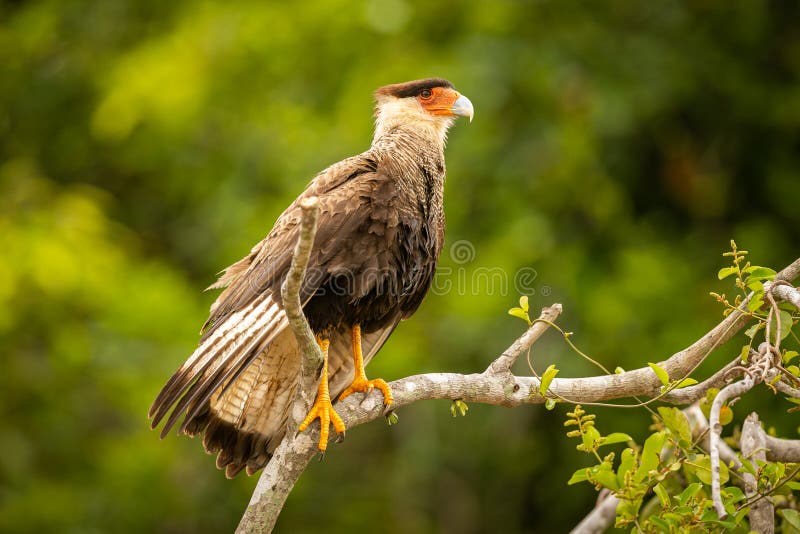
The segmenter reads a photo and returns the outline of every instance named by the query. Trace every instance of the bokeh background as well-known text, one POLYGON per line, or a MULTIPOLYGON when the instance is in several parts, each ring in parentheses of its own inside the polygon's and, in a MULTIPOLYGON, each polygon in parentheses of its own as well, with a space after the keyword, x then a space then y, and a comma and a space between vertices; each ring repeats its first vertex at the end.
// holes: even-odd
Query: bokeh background
MULTIPOLYGON (((441 263, 453 287, 429 296, 414 319, 401 326, 371 366, 370 374, 390 379, 430 371, 479 372, 522 331, 525 325, 505 312, 518 301, 513 275, 525 268, 524 289, 535 308, 557 301, 566 307, 560 322, 582 348, 609 367, 638 367, 687 346, 721 318, 721 309, 707 293, 728 288, 714 277, 731 237, 751 252, 755 263, 781 268, 800 251, 800 3, 785 1, 546 1, 438 2, 401 0, 213 3, 178 0, 36 1, 0 4, 0 532, 225 532, 234 529, 257 479, 226 480, 197 440, 172 436, 161 442, 145 417, 154 394, 194 347, 214 294, 202 292, 220 269, 243 256, 319 169, 368 147, 372 125, 372 90, 381 85, 429 76, 448 77, 476 106, 475 122, 460 121, 449 136, 446 194, 448 240, 441 263), (506 272, 509 286, 466 284, 480 268, 506 272), (464 241, 470 255, 450 256, 450 245, 464 241)), ((563 435, 564 406, 549 413, 540 406, 513 409, 471 405, 467 418, 451 418, 448 401, 420 403, 400 410, 400 424, 389 429, 381 420, 355 429, 320 462, 313 462, 286 504, 277 528, 284 532, 376 530, 382 532, 554 532, 568 529, 591 508, 595 494, 589 487, 566 487, 566 479, 586 462, 563 435)), ((565 377, 596 373, 550 333, 531 354, 539 370, 555 362, 565 377)), ((650 419, 644 410, 599 410, 599 429, 645 436, 650 419)), ((771 407, 761 417, 795 436, 796 420, 766 394, 754 394, 741 404, 771 407)), ((739 352, 736 346, 716 353, 701 371, 708 371, 739 352)))

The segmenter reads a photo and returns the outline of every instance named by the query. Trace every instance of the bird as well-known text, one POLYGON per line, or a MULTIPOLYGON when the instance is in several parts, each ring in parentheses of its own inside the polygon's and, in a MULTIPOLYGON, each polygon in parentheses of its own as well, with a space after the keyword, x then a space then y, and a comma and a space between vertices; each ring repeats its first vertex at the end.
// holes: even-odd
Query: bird
POLYGON ((473 104, 446 79, 429 78, 384 86, 375 91, 375 127, 370 149, 323 169, 279 217, 265 238, 254 246, 246 257, 226 268, 210 289, 223 289, 211 307, 198 347, 164 385, 148 412, 154 429, 166 418, 161 434, 162 439, 180 422, 177 432, 202 437, 206 453, 217 453, 216 464, 231 479, 244 469, 250 476, 265 466, 287 431, 292 403, 301 379, 301 354, 282 305, 281 285, 287 276, 300 229, 301 204, 312 197, 318 198, 319 210, 316 235, 300 293, 303 311, 324 356, 316 399, 297 431, 303 431, 316 419, 320 419, 319 451, 327 451, 330 422, 341 436, 346 429, 331 401, 359 392, 382 391, 387 410, 394 403, 390 386, 382 379, 367 379, 364 368, 400 323, 416 311, 431 285, 444 240, 443 187, 446 173, 444 152, 448 131, 458 117, 474 118, 473 104))

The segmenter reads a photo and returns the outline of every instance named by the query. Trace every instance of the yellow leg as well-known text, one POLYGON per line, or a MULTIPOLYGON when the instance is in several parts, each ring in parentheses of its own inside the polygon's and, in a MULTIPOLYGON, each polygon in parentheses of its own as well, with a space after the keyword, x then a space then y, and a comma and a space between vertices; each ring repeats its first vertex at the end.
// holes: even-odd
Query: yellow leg
POLYGON ((379 379, 368 380, 365 373, 361 343, 361 330, 360 325, 356 324, 351 328, 352 342, 352 347, 354 359, 355 375, 353 382, 343 391, 339 398, 340 400, 345 398, 355 392, 363 392, 367 393, 376 388, 382 392, 384 397, 384 403, 387 407, 393 403, 393 399, 390 387, 383 379, 379 379))
POLYGON ((338 434, 344 434, 345 430, 345 426, 341 418, 335 410, 332 405, 329 392, 328 377, 328 350, 330 342, 328 339, 324 339, 318 338, 317 340, 323 353, 324 359, 323 369, 318 388, 318 393, 315 401, 308 414, 299 427, 299 431, 304 431, 310 423, 319 417, 321 427, 318 447, 320 451, 325 452, 328 443, 330 423, 333 423, 334 429, 338 434))

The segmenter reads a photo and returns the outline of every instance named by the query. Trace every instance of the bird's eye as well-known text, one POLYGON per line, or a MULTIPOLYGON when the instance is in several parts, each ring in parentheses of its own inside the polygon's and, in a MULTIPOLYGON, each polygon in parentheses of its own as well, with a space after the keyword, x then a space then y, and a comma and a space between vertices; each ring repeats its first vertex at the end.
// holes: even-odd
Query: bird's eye
POLYGON ((432 95, 432 93, 430 89, 425 89, 420 92, 420 96, 424 99, 427 99, 431 97, 432 95))

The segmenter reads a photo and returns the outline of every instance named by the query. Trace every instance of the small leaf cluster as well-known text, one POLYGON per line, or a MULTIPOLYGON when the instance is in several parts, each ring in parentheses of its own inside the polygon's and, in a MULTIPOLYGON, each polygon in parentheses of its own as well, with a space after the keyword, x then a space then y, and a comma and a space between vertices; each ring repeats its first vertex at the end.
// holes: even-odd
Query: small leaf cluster
POLYGON ((533 325, 529 315, 529 303, 528 296, 522 295, 519 300, 519 307, 514 307, 508 310, 508 314, 523 320, 530 326, 533 325))
POLYGON ((580 405, 576 405, 573 411, 567 414, 568 418, 563 425, 567 427, 575 426, 576 428, 567 432, 567 437, 581 437, 581 442, 576 448, 577 450, 594 454, 599 461, 600 458, 597 452, 601 446, 624 442, 633 439, 625 433, 612 433, 604 437, 595 426, 595 415, 586 413, 580 405))
MULTIPOLYGON (((751 295, 744 312, 756 321, 744 332, 749 341, 742 346, 739 357, 744 364, 748 362, 754 346, 758 346, 757 335, 761 332, 769 332, 769 339, 764 338, 776 351, 780 350, 781 360, 780 372, 768 386, 775 391, 774 383, 784 379, 796 387, 800 384, 800 367, 792 361, 799 355, 796 350, 779 349, 781 342, 791 336, 796 343, 800 344, 798 336, 793 332, 793 328, 800 318, 800 312, 791 303, 768 301, 764 291, 764 282, 775 280, 776 272, 770 268, 752 264, 747 259, 748 251, 738 249, 735 241, 731 240, 731 250, 722 255, 732 258, 732 264, 721 269, 718 273, 720 281, 735 275, 735 285, 739 291, 732 304, 725 294, 711 293, 725 308, 724 314, 727 315, 742 305, 746 297, 751 295)), ((800 400, 786 397, 791 403, 800 404, 800 400)), ((796 406, 789 411, 798 411, 796 406)))
POLYGON ((720 281, 735 274, 735 285, 741 292, 735 296, 732 305, 724 294, 711 293, 717 300, 726 306, 725 315, 729 314, 740 305, 751 290, 754 294, 747 306, 749 311, 753 312, 761 308, 764 304, 764 297, 763 282, 773 280, 776 272, 771 268, 754 265, 746 259, 749 252, 745 250, 738 250, 735 240, 731 240, 731 251, 723 253, 723 256, 732 258, 732 265, 721 269, 717 276, 720 281))
MULTIPOLYGON (((707 532, 722 531, 747 532, 747 506, 742 506, 745 496, 739 488, 729 483, 731 475, 727 466, 721 465, 722 497, 729 516, 724 520, 719 520, 711 500, 711 479, 710 458, 694 444, 688 419, 682 411, 673 407, 660 407, 655 418, 654 432, 639 447, 627 434, 615 433, 604 437, 595 427, 595 417, 577 406, 575 411, 568 413, 565 426, 576 427, 566 434, 570 437, 581 437, 578 449, 594 455, 596 464, 575 471, 567 484, 572 484, 587 481, 597 489, 608 488, 620 501, 617 510, 616 527, 631 527, 632 532, 707 532), (621 451, 618 463, 613 452, 601 458, 597 452, 600 446, 625 442, 630 445, 621 451)), ((769 481, 775 482, 774 475, 769 481)))

